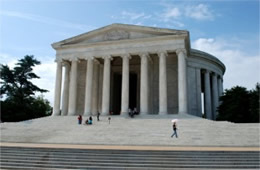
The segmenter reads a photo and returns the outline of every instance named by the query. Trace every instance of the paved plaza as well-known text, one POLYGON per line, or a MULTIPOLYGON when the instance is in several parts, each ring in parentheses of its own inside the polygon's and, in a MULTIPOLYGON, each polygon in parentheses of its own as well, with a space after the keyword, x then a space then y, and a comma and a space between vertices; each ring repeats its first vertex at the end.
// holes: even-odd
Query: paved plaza
MULTIPOLYGON (((1 142, 35 143, 70 144, 104 145, 120 145, 143 146, 201 146, 220 147, 224 146, 243 147, 259 147, 259 124, 237 124, 224 121, 219 122, 203 119, 188 115, 168 115, 163 117, 155 116, 136 117, 132 119, 119 116, 111 116, 111 121, 109 125, 108 116, 101 116, 99 123, 94 116, 93 125, 77 125, 77 116, 53 116, 16 123, 1 123, 1 142), (179 119, 178 124, 178 138, 171 138, 172 130, 172 125, 171 120, 175 118, 179 119)), ((83 117, 83 121, 87 118, 83 117)))

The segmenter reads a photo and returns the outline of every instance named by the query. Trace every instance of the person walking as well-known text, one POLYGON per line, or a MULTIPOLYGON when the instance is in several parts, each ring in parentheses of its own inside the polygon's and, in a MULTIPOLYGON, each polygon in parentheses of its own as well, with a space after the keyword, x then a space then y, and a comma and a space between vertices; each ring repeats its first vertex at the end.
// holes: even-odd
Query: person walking
POLYGON ((97 116, 97 121, 101 120, 99 119, 100 115, 100 114, 98 111, 97 116))
POLYGON ((177 131, 177 125, 175 121, 173 124, 173 134, 171 136, 172 138, 175 134, 176 138, 178 138, 177 131))

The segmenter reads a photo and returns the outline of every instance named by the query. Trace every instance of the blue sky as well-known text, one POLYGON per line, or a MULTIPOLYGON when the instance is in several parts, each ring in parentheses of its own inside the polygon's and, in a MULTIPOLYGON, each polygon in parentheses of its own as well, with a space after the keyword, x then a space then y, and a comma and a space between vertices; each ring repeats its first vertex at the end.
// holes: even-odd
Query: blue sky
POLYGON ((216 56, 225 64, 227 68, 224 78, 224 88, 230 88, 236 85, 244 86, 250 89, 255 87, 256 82, 260 82, 260 65, 259 42, 259 0, 228 0, 198 1, 184 0, 182 1, 154 0, 69 0, 0 0, 0 63, 13 66, 16 61, 26 55, 33 55, 43 63, 34 70, 42 79, 33 81, 42 88, 50 90, 45 96, 53 103, 53 91, 55 79, 55 62, 54 64, 55 53, 50 44, 101 27, 114 23, 120 23, 141 25, 175 29, 188 30, 190 34, 192 48, 202 50, 216 56))

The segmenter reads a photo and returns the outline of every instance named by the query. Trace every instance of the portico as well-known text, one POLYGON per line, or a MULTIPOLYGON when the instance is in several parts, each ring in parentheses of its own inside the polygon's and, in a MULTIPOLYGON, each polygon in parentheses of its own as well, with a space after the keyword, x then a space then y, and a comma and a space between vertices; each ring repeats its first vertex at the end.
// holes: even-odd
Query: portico
MULTIPOLYGON (((193 58, 189 43, 189 34, 187 31, 163 29, 158 29, 147 27, 118 24, 114 24, 56 43, 52 45, 56 52, 57 69, 56 74, 55 97, 53 115, 96 115, 98 111, 103 115, 107 115, 111 112, 117 112, 123 116, 127 116, 129 108, 136 107, 141 115, 150 114, 157 114, 161 115, 170 114, 180 114, 189 112, 189 100, 188 91, 189 85, 189 65, 193 64, 188 58, 193 58)), ((217 92, 213 94, 213 108, 217 105, 217 98, 220 94, 222 82, 217 78, 223 75, 220 71, 214 74, 212 89, 217 92)), ((209 80, 207 74, 205 74, 205 90, 201 88, 196 91, 196 115, 200 110, 198 104, 202 100, 198 97, 204 90, 207 99, 211 98, 209 95, 209 80)), ((203 68, 199 68, 197 72, 200 77, 203 72, 203 68)), ((209 107, 206 112, 211 115, 209 107)), ((202 86, 199 81, 198 85, 202 86)))

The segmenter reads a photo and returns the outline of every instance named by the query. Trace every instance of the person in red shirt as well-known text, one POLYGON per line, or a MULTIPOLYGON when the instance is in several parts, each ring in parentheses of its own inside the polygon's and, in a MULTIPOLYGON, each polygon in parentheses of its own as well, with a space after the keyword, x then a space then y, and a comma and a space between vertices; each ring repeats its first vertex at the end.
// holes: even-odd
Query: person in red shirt
POLYGON ((80 114, 78 117, 78 124, 81 124, 82 122, 82 116, 80 114))

